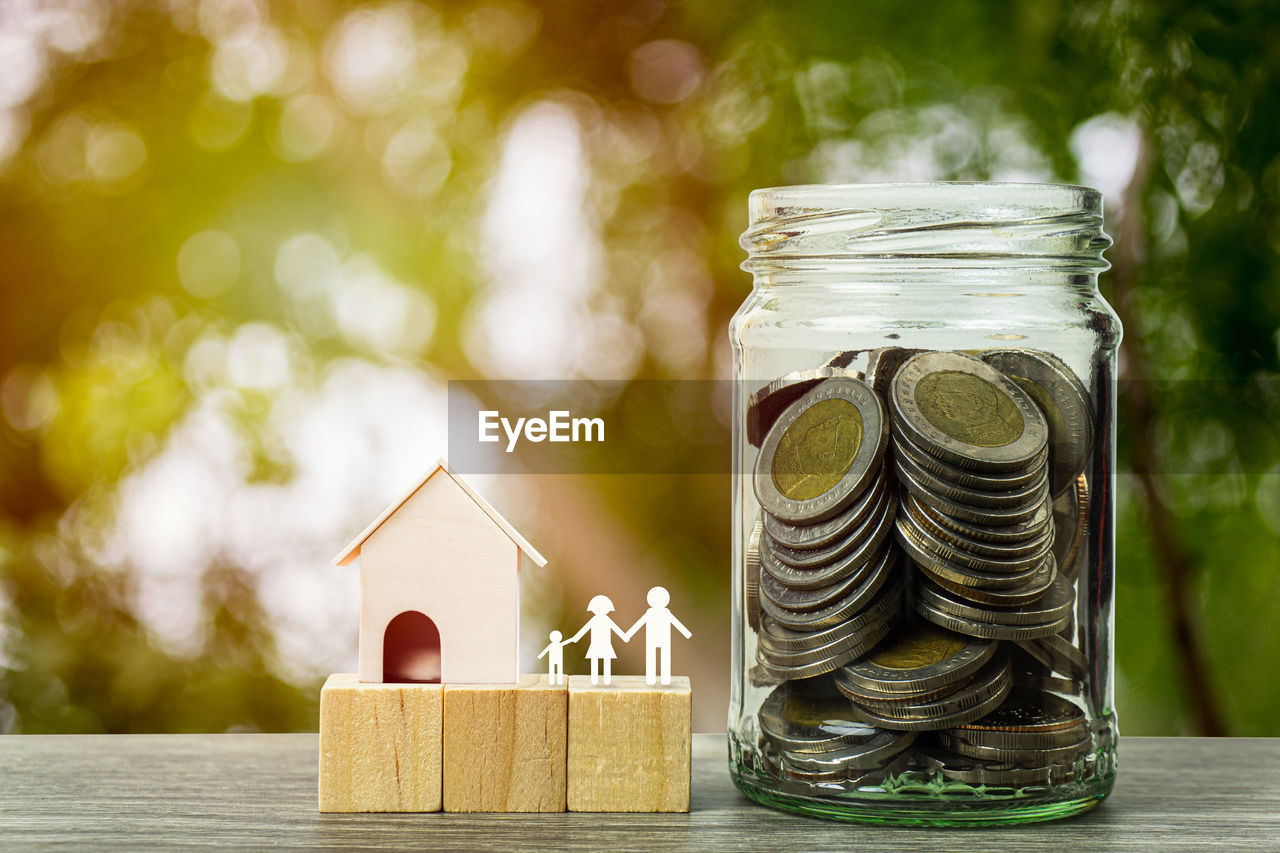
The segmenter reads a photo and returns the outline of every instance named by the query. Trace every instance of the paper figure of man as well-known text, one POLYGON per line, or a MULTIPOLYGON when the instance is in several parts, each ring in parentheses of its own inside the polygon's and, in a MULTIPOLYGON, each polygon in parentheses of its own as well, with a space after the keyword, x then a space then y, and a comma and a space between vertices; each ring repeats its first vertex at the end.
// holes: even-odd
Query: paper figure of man
POLYGON ((655 586, 647 593, 647 601, 650 606, 643 616, 626 632, 623 639, 628 641, 643 625, 645 629, 646 649, 646 683, 652 685, 657 681, 655 659, 661 651, 661 683, 668 686, 671 681, 670 651, 671 647, 671 627, 675 628, 686 638, 691 638, 691 633, 671 612, 667 607, 670 601, 670 594, 664 587, 655 586))
POLYGON ((563 684, 563 668, 564 646, 568 645, 568 642, 562 642, 562 633, 557 630, 552 630, 549 635, 550 643, 539 653, 538 658, 548 657, 549 676, 552 683, 558 685, 563 684))

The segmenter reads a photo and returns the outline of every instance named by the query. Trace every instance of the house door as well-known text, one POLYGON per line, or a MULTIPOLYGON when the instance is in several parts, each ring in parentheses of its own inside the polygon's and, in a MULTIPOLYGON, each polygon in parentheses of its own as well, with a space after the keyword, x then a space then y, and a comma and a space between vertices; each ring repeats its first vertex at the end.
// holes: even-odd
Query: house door
POLYGON ((421 612, 407 611, 396 615, 388 624, 384 633, 383 652, 383 682, 426 682, 437 683, 441 681, 441 643, 438 628, 432 620, 421 612))

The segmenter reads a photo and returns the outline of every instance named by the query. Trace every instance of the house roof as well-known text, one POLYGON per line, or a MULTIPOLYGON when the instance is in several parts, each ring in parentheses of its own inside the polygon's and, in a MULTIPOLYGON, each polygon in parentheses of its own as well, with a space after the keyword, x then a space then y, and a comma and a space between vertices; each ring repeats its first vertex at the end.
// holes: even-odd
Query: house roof
POLYGON ((358 557, 363 543, 420 488, 434 475, 442 471, 456 483, 522 551, 539 566, 545 566, 547 560, 523 537, 477 492, 463 479, 451 470, 445 460, 441 458, 401 496, 389 506, 334 559, 334 565, 347 566, 358 557))

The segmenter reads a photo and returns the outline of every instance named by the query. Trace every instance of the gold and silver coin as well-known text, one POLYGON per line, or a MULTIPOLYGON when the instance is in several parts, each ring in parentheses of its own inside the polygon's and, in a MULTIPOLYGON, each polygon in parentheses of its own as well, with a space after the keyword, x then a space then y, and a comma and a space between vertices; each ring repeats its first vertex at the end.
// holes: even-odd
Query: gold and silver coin
POLYGON ((1048 424, 1050 457, 1051 491, 1056 496, 1069 489, 1084 470, 1093 442, 1093 413, 1087 391, 1068 366, 1050 353, 1028 349, 996 349, 983 351, 979 358, 1013 381, 1029 395, 1044 414, 1048 424))
POLYGON ((890 400, 895 430, 901 430, 904 438, 959 467, 987 471, 1010 471, 1025 468, 1036 460, 1047 446, 1048 428, 1043 414, 1026 392, 992 367, 979 360, 959 353, 927 352, 909 358, 894 376, 890 400))
POLYGON ((882 404, 868 385, 853 378, 832 378, 821 382, 787 407, 765 436, 755 467, 755 493, 764 511, 792 523, 812 523, 830 518, 849 506, 872 484, 882 465, 889 429, 882 404))
POLYGON ((836 377, 861 378, 857 372, 844 369, 848 364, 836 365, 833 360, 823 367, 792 372, 761 387, 748 397, 746 417, 747 437, 752 446, 759 447, 768 431, 787 407, 806 392, 825 380, 836 377))

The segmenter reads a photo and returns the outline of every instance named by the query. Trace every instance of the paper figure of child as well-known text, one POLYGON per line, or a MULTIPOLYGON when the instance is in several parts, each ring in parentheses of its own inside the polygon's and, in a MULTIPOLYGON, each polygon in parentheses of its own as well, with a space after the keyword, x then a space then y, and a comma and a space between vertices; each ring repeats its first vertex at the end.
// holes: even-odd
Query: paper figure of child
POLYGON ((607 596, 597 595, 590 600, 587 610, 595 615, 567 642, 572 643, 576 642, 589 630, 592 636, 586 656, 591 662, 591 684, 596 686, 601 663, 603 660, 603 680, 606 685, 611 683, 611 662, 616 657, 612 645, 612 633, 615 633, 625 641, 629 638, 622 630, 607 614, 614 611, 613 603, 607 596))
POLYGON ((562 642, 562 633, 557 630, 552 630, 549 635, 550 643, 539 653, 538 658, 548 656, 549 675, 552 683, 558 685, 563 684, 563 651, 568 642, 562 642))
POLYGON ((670 651, 671 647, 671 627, 675 628, 686 638, 691 638, 691 632, 666 608, 670 601, 669 591, 660 586, 655 586, 648 591, 647 601, 651 608, 624 634, 624 640, 629 640, 643 626, 645 627, 646 649, 646 683, 652 685, 656 683, 655 660, 657 653, 661 651, 661 683, 668 686, 671 681, 670 651))

